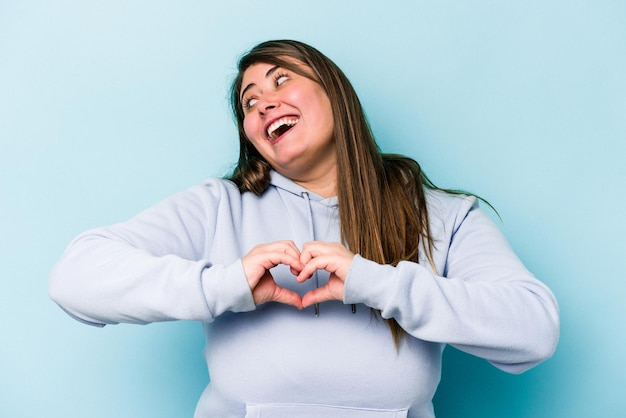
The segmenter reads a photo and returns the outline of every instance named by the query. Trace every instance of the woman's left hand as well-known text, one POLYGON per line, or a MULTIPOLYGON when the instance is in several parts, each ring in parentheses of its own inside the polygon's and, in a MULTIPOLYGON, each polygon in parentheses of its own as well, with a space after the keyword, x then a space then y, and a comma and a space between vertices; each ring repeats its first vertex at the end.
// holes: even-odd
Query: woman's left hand
POLYGON ((330 274, 328 284, 310 291, 303 296, 302 301, 303 307, 330 300, 337 300, 342 301, 344 294, 344 283, 348 274, 351 264, 355 255, 340 243, 334 243, 314 241, 304 244, 300 256, 300 260, 304 267, 298 275, 296 280, 301 283, 311 278, 316 270, 327 270, 330 274))

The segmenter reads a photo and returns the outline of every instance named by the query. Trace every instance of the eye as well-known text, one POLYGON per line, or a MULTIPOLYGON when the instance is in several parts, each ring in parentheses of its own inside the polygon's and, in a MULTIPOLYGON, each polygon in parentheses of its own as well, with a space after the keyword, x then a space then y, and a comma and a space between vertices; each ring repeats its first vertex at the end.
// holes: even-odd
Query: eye
POLYGON ((282 72, 278 72, 274 75, 274 79, 276 86, 279 86, 289 79, 289 78, 288 74, 282 72))
POLYGON ((252 108, 258 101, 258 99, 253 97, 248 97, 250 98, 244 98, 244 100, 242 102, 242 107, 245 109, 243 110, 248 110, 252 108))

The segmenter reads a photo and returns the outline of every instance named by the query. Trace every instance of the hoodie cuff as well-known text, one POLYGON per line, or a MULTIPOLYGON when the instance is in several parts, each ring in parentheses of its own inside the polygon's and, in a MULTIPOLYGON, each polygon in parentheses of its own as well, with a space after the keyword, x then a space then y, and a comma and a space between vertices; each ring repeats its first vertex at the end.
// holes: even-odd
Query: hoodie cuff
POLYGON ((353 261, 349 272, 344 284, 344 304, 364 304, 375 309, 383 310, 389 297, 393 291, 391 286, 387 286, 387 282, 394 277, 395 271, 395 267, 388 265, 382 265, 375 262, 356 255, 353 261))
POLYGON ((252 293, 247 281, 241 260, 237 260, 236 262, 228 266, 221 266, 217 265, 205 268, 202 274, 202 286, 210 313, 212 319, 227 311, 234 312, 246 312, 255 310, 256 306, 253 299, 252 293))

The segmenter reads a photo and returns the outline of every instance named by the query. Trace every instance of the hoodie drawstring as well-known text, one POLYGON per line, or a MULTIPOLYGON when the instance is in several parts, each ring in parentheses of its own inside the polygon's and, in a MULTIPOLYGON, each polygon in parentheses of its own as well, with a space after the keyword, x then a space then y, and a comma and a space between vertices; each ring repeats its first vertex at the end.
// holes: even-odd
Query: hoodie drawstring
MULTIPOLYGON (((307 204, 307 211, 309 231, 310 240, 314 241, 315 239, 314 227, 312 210, 310 198, 308 192, 302 192, 302 195, 305 200, 307 204)), ((318 288, 319 286, 319 280, 317 270, 314 274, 315 287, 318 288)), ((314 305, 315 313, 315 317, 319 316, 319 302, 314 305)))
MULTIPOLYGON (((309 230, 309 235, 312 241, 316 240, 315 239, 314 227, 312 209, 310 197, 307 191, 302 192, 302 196, 306 202, 307 206, 307 211, 309 230)), ((319 279, 317 271, 314 274, 315 285, 319 289, 319 279)), ((315 316, 318 317, 319 315, 319 302, 314 305, 315 312, 315 316)), ((353 314, 356 313, 356 304, 351 304, 351 310, 353 314)))

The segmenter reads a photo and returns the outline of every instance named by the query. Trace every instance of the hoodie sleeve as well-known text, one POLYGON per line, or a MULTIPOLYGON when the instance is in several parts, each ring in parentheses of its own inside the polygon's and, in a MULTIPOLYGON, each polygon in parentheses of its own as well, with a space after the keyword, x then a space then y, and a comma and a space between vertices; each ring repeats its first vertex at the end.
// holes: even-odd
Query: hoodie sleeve
POLYGON ((358 256, 354 260, 345 284, 344 303, 362 303, 381 311, 383 318, 394 318, 407 333, 422 340, 450 344, 461 350, 485 359, 500 369, 513 373, 520 373, 551 356, 558 340, 559 328, 558 306, 552 293, 525 268, 513 252, 500 231, 484 212, 478 208, 474 197, 454 198, 458 202, 456 209, 444 215, 444 228, 436 228, 435 256, 443 266, 441 273, 435 273, 426 265, 410 262, 401 262, 397 266, 381 265, 358 256))
POLYGON ((217 180, 170 197, 126 222, 103 228, 94 229, 81 234, 69 245, 61 259, 52 270, 49 283, 49 293, 52 299, 76 320, 99 326, 118 323, 146 323, 179 319, 209 321, 227 311, 249 311, 255 308, 240 260, 235 260, 229 265, 216 265, 203 258, 209 254, 218 223, 232 222, 231 202, 224 195, 224 185, 217 180))

